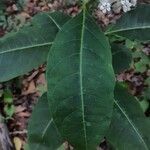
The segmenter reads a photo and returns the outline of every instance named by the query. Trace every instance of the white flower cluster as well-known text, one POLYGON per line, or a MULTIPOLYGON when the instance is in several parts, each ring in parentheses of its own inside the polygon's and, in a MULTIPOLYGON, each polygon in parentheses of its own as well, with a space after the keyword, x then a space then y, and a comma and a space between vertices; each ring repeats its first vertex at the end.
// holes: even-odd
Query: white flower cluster
POLYGON ((104 13, 111 11, 111 8, 115 5, 117 5, 118 8, 122 8, 124 12, 130 11, 132 9, 130 8, 136 6, 137 2, 137 0, 99 0, 99 3, 98 8, 104 13))

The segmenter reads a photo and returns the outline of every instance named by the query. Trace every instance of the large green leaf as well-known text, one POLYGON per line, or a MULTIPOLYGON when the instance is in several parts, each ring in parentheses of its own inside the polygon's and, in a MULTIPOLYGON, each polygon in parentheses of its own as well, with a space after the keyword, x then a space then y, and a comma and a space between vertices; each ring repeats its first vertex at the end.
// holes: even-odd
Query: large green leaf
POLYGON ((148 117, 147 119, 144 115, 139 103, 136 100, 133 96, 128 93, 126 89, 119 85, 117 85, 115 91, 115 106, 112 121, 109 132, 108 137, 109 140, 116 149, 121 150, 149 150, 150 148, 150 121, 148 117))
POLYGON ((121 44, 113 44, 115 43, 111 44, 112 51, 113 63, 113 67, 116 74, 121 73, 121 71, 125 70, 125 69, 129 68, 130 65, 132 60, 132 54, 130 50, 128 48, 121 44))
POLYGON ((0 11, 1 11, 6 7, 5 4, 5 0, 1 0, 0 3, 0 11))
POLYGON ((112 113, 113 105, 114 74, 112 67, 112 58, 109 43, 103 33, 99 28, 94 21, 85 10, 79 14, 79 15, 72 19, 64 25, 62 29, 58 34, 52 47, 49 53, 49 56, 47 68, 48 96, 53 118, 56 124, 58 129, 62 136, 64 140, 68 140, 75 148, 77 150, 89 150, 94 149, 99 143, 105 134, 108 127, 110 123, 112 113))
POLYGON ((106 35, 112 34, 116 34, 121 36, 126 37, 133 40, 137 39, 138 40, 145 41, 150 40, 150 20, 149 16, 150 12, 150 5, 146 4, 144 5, 140 5, 135 9, 127 13, 121 17, 122 18, 118 20, 116 24, 111 26, 106 32, 106 35))
POLYGON ((30 26, 27 26, 21 29, 20 28, 20 32, 7 34, 5 37, 0 39, 0 82, 9 80, 17 76, 22 75, 44 63, 45 62, 47 58, 48 52, 56 35, 56 34, 60 29, 63 24, 68 20, 68 16, 66 16, 60 13, 41 13, 34 17, 34 18, 30 26))
POLYGON ((51 116, 50 111, 48 105, 47 94, 44 94, 39 100, 39 101, 35 107, 32 114, 31 118, 29 122, 28 131, 28 145, 29 149, 38 150, 56 150, 62 143, 62 141, 59 133, 58 132, 56 127, 51 116))

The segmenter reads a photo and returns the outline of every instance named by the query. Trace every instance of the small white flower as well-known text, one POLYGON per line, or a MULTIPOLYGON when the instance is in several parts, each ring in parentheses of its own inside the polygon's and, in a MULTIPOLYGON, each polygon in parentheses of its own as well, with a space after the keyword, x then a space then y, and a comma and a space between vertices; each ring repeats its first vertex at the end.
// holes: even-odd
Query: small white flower
POLYGON ((136 6, 137 2, 137 0, 131 0, 131 2, 132 6, 136 6))
POLYGON ((137 3, 137 0, 99 0, 99 4, 98 7, 104 14, 112 10, 111 9, 111 8, 114 9, 114 7, 115 9, 119 8, 121 9, 122 8, 124 12, 130 11, 131 9, 131 7, 135 7, 137 3), (116 7, 118 8, 116 8, 115 7, 116 7))
POLYGON ((111 11, 111 4, 106 0, 107 1, 103 1, 99 3, 98 8, 104 13, 111 11))
POLYGON ((122 7, 124 12, 130 11, 131 9, 132 4, 128 1, 130 0, 121 0, 122 7))

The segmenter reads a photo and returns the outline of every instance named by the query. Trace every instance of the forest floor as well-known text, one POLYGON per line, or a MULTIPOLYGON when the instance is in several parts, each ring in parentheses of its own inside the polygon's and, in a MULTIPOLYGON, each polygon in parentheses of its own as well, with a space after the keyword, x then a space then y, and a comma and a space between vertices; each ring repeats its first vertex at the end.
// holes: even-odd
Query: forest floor
MULTIPOLYGON (((33 70, 27 74, 18 78, 12 80, 4 83, 0 83, 0 111, 6 119, 6 123, 8 128, 10 137, 14 147, 19 144, 23 147, 27 140, 27 129, 28 121, 31 115, 33 109, 38 100, 38 97, 46 90, 45 69, 45 65, 38 67, 38 70, 33 70), (5 105, 3 100, 4 98, 3 93, 6 89, 10 90, 12 94, 14 110, 9 109, 7 113, 4 109, 5 105)), ((52 2, 49 0, 26 0, 22 4, 23 0, 19 0, 19 3, 13 0, 7 0, 6 7, 3 14, 0 14, 0 37, 2 37, 9 32, 13 31, 11 30, 17 31, 33 16, 38 13, 42 11, 53 11, 58 10, 68 14, 74 16, 80 11, 80 7, 75 1, 71 1, 67 4, 62 0, 53 0, 52 2)), ((125 81, 129 86, 130 92, 134 95, 138 96, 141 101, 142 101, 142 105, 146 115, 150 117, 150 109, 149 105, 150 103, 150 99, 145 96, 146 94, 150 93, 150 68, 149 64, 145 63, 143 59, 139 56, 137 56, 132 63, 130 69, 126 70, 118 75, 117 79, 120 81, 125 81)), ((110 23, 114 22, 119 18, 122 13, 120 12, 116 13, 112 13, 105 15, 97 9, 93 13, 97 21, 102 27, 106 26, 110 23)), ((141 43, 142 47, 141 51, 145 57, 149 58, 150 54, 150 43, 141 43)), ((107 149, 105 141, 102 145, 103 149, 107 149)))

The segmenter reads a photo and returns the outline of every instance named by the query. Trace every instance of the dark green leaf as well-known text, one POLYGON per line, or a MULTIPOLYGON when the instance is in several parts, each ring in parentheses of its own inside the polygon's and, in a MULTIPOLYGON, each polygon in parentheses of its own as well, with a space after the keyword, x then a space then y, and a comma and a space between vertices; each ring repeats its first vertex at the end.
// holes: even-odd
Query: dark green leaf
POLYGON ((105 134, 107 130, 110 123, 112 113, 113 105, 114 74, 112 67, 112 59, 110 47, 109 43, 103 33, 96 24, 94 20, 93 20, 85 10, 79 14, 79 15, 72 19, 64 25, 62 29, 58 34, 52 47, 49 53, 49 56, 47 70, 48 92, 48 96, 50 104, 53 117, 58 129, 62 136, 64 140, 68 140, 75 148, 77 150, 90 150, 95 149, 98 144, 105 134))
POLYGON ((130 64, 132 60, 132 54, 130 50, 123 45, 121 44, 113 44, 111 45, 112 49, 113 63, 113 67, 116 74, 117 74, 126 69, 129 68, 130 64))
POLYGON ((150 5, 146 4, 144 5, 140 5, 136 8, 133 10, 129 12, 124 14, 118 21, 115 25, 113 25, 106 31, 106 35, 115 34, 128 38, 132 40, 138 39, 136 40, 146 41, 150 40, 150 16, 149 18, 150 10, 150 5))
POLYGON ((0 39, 0 82, 5 81, 26 73, 37 67, 45 62, 47 58, 48 52, 57 33, 60 29, 64 22, 65 23, 67 19, 68 21, 68 17, 60 13, 41 13, 34 17, 33 22, 32 20, 31 26, 27 26, 21 29, 20 30, 19 32, 15 33, 11 33, 0 39))
POLYGON ((4 9, 6 7, 5 2, 5 0, 0 0, 0 11, 4 9))
POLYGON ((135 71, 137 72, 141 72, 142 73, 146 71, 149 66, 150 68, 150 57, 149 56, 145 56, 147 55, 145 54, 140 50, 136 50, 133 54, 133 57, 139 60, 140 61, 138 61, 134 63, 135 71))
POLYGON ((15 109, 14 105, 10 105, 6 104, 4 107, 4 112, 6 116, 7 119, 10 119, 13 115, 15 113, 15 109))
POLYGON ((11 91, 10 90, 6 90, 5 92, 4 90, 4 103, 10 104, 13 103, 13 95, 11 91))
POLYGON ((52 118, 51 117, 50 111, 48 106, 47 95, 48 94, 46 94, 42 96, 37 104, 34 109, 29 123, 28 130, 28 147, 32 150, 56 150, 62 143, 60 135, 58 132, 56 127, 54 123, 52 118))
POLYGON ((150 98, 150 75, 145 81, 145 83, 144 83, 146 86, 143 92, 143 95, 145 99, 149 100, 150 98))
POLYGON ((109 141, 113 144, 116 149, 123 150, 149 150, 150 148, 150 121, 148 117, 147 119, 144 115, 139 103, 138 103, 134 97, 127 92, 127 90, 119 85, 117 85, 115 91, 115 105, 112 122, 110 128, 108 136, 109 141))

